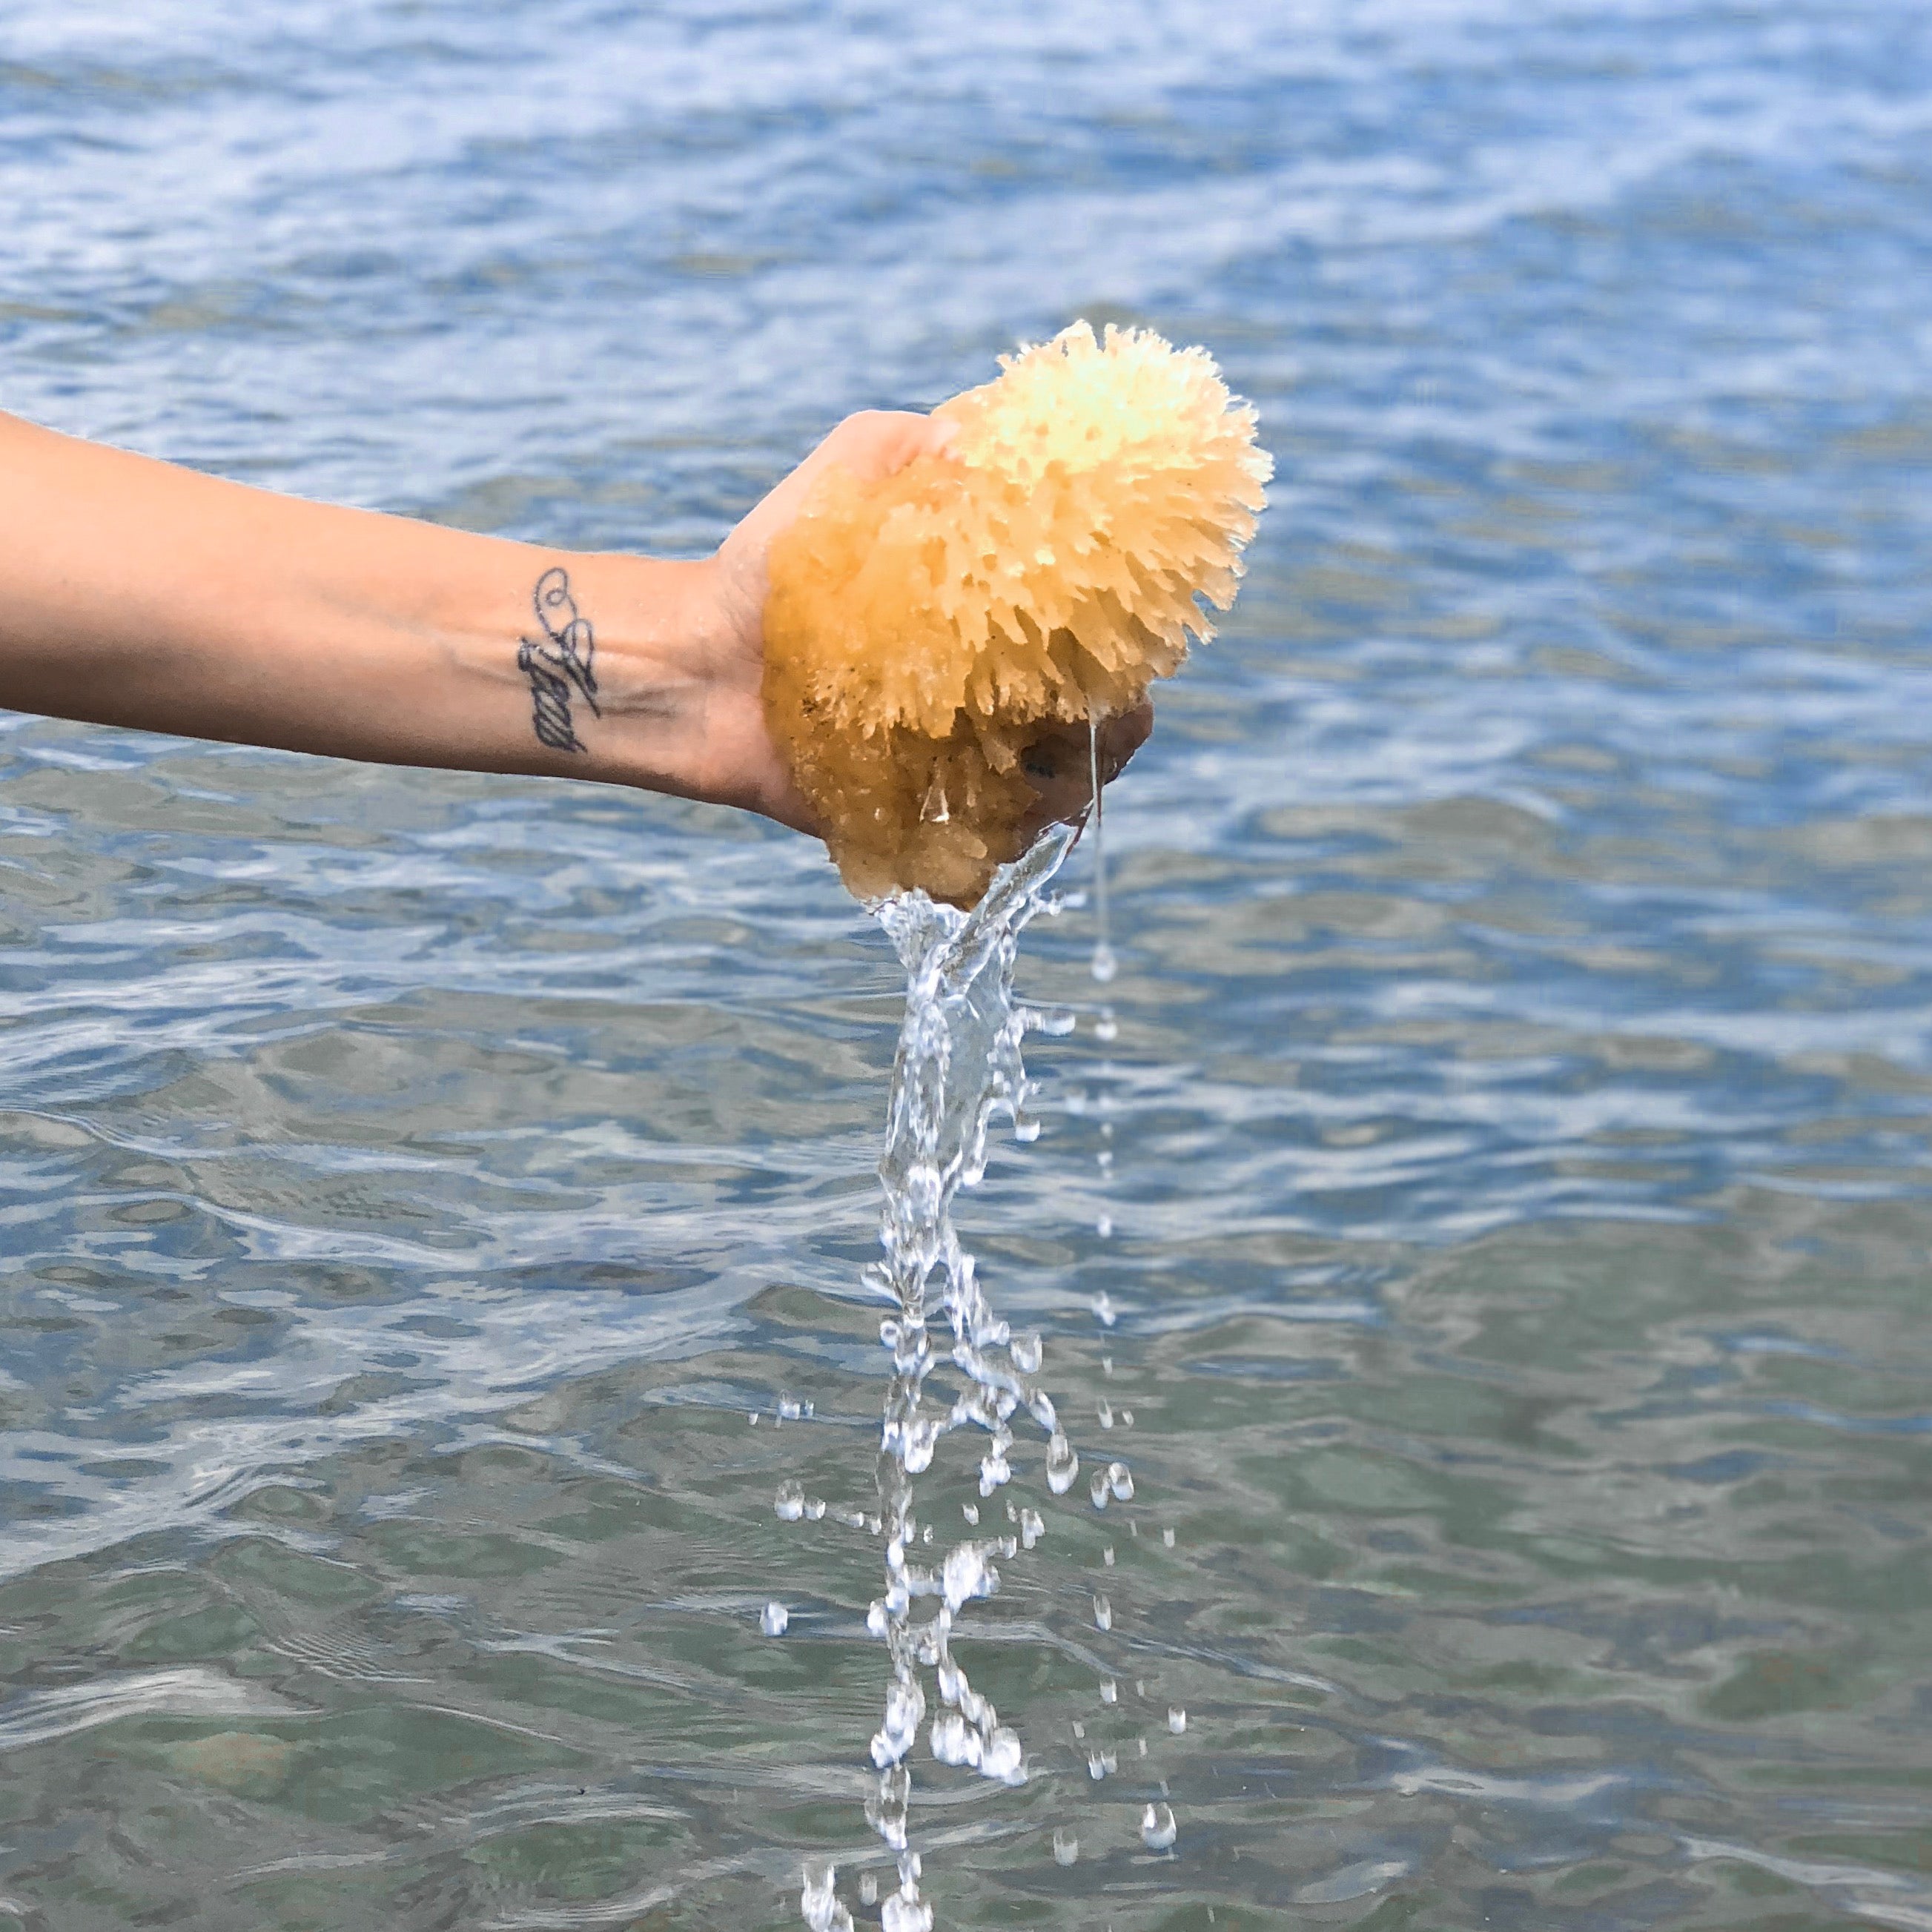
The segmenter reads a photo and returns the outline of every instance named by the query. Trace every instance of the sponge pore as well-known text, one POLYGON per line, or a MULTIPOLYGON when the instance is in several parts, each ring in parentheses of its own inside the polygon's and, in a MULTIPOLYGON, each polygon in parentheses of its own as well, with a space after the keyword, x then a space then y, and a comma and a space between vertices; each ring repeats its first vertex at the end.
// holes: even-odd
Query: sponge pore
POLYGON ((835 466, 820 479, 802 513, 772 544, 765 627, 765 715, 800 789, 819 815, 845 884, 862 899, 912 886, 958 904, 976 902, 998 866, 1019 855, 1038 800, 1024 770, 1027 748, 1047 726, 1103 719, 1130 710, 1213 630, 1200 601, 1228 608, 1273 464, 1256 443, 1253 410, 1234 401, 1204 350, 1176 350, 1153 332, 1108 326, 1102 340, 1085 322, 1004 358, 997 380, 950 400, 933 413, 958 425, 950 457, 925 457, 870 484, 835 466))

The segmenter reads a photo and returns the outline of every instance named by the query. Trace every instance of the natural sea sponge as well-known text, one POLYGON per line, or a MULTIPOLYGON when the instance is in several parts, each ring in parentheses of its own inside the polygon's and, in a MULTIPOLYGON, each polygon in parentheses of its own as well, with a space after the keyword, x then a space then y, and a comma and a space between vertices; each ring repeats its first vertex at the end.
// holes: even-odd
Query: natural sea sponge
POLYGON ((1018 856, 1036 797, 1024 772, 1025 752, 1046 725, 1106 719, 1130 710, 1212 629, 1198 600, 1228 608, 1273 464, 1256 445, 1253 410, 1233 400, 1204 350, 1176 350, 1153 332, 1108 326, 1102 341, 1082 322, 1048 342, 1003 358, 1000 377, 944 404, 934 414, 958 425, 950 458, 925 457, 871 484, 834 466, 771 550, 765 628, 765 716, 800 789, 820 816, 846 885, 864 899, 913 886, 959 904, 977 900, 998 866, 1018 856))

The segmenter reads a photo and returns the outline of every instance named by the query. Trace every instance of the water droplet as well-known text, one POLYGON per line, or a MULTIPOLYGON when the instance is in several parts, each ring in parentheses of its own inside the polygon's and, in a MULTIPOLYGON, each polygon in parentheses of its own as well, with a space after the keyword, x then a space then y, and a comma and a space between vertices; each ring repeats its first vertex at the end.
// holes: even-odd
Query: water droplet
POLYGON ((1118 1686, 1115 1680, 1106 1679, 1102 1682, 1099 1688, 1099 1694, 1102 1703, 1110 1706, 1118 1702, 1118 1686))
POLYGON ((868 1821, 892 1849, 903 1852, 906 1846, 910 1786, 910 1773, 902 1764, 881 1772, 877 1790, 866 1800, 865 1811, 868 1821))
POLYGON ((932 1906, 920 1898, 915 1889, 909 1894, 903 1887, 886 1900, 881 1912, 882 1932, 930 1932, 934 1922, 932 1906))
POLYGON ((1132 1427, 1135 1423, 1134 1413, 1131 1408, 1123 1408, 1120 1412, 1118 1419, 1121 1426, 1128 1428, 1132 1427))
POLYGON ((908 1474, 921 1473, 931 1465, 940 1427, 938 1422, 922 1419, 907 1423, 900 1430, 898 1440, 898 1460, 908 1474))
POLYGON ((1093 1599, 1094 1619, 1096 1628, 1103 1632, 1111 1630, 1112 1624, 1112 1612, 1110 1601, 1106 1595, 1096 1592, 1093 1599))
POLYGON ((828 1861, 812 1860, 805 1863, 800 1903, 801 1913, 811 1932, 853 1932, 853 1922, 848 1910, 836 1897, 836 1870, 828 1861))
POLYGON ((785 1420, 794 1420, 801 1418, 806 1412, 806 1406, 796 1399, 786 1396, 781 1396, 776 1406, 778 1418, 785 1420))
POLYGON ((1110 1497, 1110 1490, 1105 1472, 1096 1471, 1091 1476, 1089 1484, 1090 1496, 1093 1507, 1098 1510, 1107 1508, 1110 1497))
POLYGON ((1115 1566, 1115 1553, 1114 1546, 1110 1544, 1104 1546, 1102 1552, 1102 1561, 1104 1567, 1112 1568, 1115 1566))
POLYGON ((976 1504, 970 1502, 962 1504, 962 1514, 965 1520, 969 1525, 976 1526, 980 1521, 980 1512, 976 1504))
POLYGON ((1169 1708, 1167 1715, 1168 1729, 1172 1734, 1178 1736, 1184 1734, 1187 1728, 1187 1717, 1184 1707, 1175 1706, 1169 1708))
POLYGON ((980 1761, 982 1774, 1014 1786, 1026 1781, 1022 1745, 1016 1733, 1007 1727, 995 1729, 986 1741, 980 1761))
POLYGON ((956 1712, 947 1712, 935 1720, 931 1729, 929 1742, 932 1755, 940 1762, 952 1766, 978 1765, 982 1754, 982 1742, 979 1732, 956 1712))
POLYGON ((1118 1769, 1117 1755, 1112 1752, 1093 1751, 1088 1754, 1088 1768, 1090 1780, 1097 1782, 1118 1769))
POLYGON ((1050 1439, 1046 1462, 1046 1474, 1049 1488, 1054 1495, 1064 1495, 1076 1478, 1079 1466, 1078 1458, 1064 1432, 1056 1432, 1050 1439))
POLYGON ((758 1412, 751 1412, 747 1415, 749 1425, 754 1427, 758 1426, 760 1419, 758 1412))
POLYGON ((1114 1324, 1118 1317, 1108 1294, 1103 1291, 1093 1298, 1091 1306, 1094 1315, 1105 1328, 1112 1328, 1114 1324))
POLYGON ((1052 1854, 1056 1863, 1064 1867, 1070 1867, 1076 1862, 1078 1856, 1078 1841, 1074 1832, 1064 1827, 1055 1828, 1052 1843, 1052 1854))
POLYGON ((1164 1851, 1173 1846, 1178 1834, 1178 1827, 1171 1808, 1166 1804, 1150 1804, 1144 1809, 1140 1828, 1142 1840, 1151 1850, 1164 1851))
POLYGON ((1114 1222, 1112 1216, 1103 1212, 1097 1216, 1095 1224, 1095 1232, 1099 1238, 1104 1240, 1112 1238, 1114 1230, 1114 1222))
POLYGON ((1116 976, 1119 968, 1117 956, 1110 945, 1102 940, 1095 944, 1090 968, 1093 978, 1100 984, 1109 983, 1116 976))
POLYGON ((1135 1488, 1130 1471, 1124 1462, 1116 1461, 1109 1464, 1107 1473, 1107 1480, 1114 1500, 1124 1502, 1132 1500, 1135 1494, 1135 1488))
POLYGON ((788 1481, 780 1486, 775 1499, 775 1513, 779 1520, 789 1522, 800 1520, 805 1514, 805 1500, 802 1486, 796 1483, 788 1481))
POLYGON ((766 1603, 761 1614, 760 1627, 765 1636, 775 1637, 784 1635, 788 1627, 789 1613, 783 1605, 776 1601, 766 1603))
POLYGON ((942 1568, 940 1582, 943 1599, 948 1610, 957 1611, 967 1600, 991 1595, 998 1588, 998 1572, 987 1564, 980 1547, 966 1543, 949 1552, 942 1568))
POLYGON ((1111 1430, 1114 1425, 1114 1415, 1110 1404, 1102 1398, 1097 1404, 1096 1414, 1100 1426, 1104 1430, 1111 1430))
POLYGON ((911 1747, 926 1707, 923 1693, 919 1684, 908 1677, 896 1679, 888 1688, 884 1724, 871 1741, 870 1753, 875 1765, 882 1769, 896 1764, 911 1747))
POLYGON ((1021 1373, 1030 1375, 1039 1372, 1043 1359, 1043 1344, 1041 1337, 1036 1332, 1015 1336, 1010 1344, 1010 1355, 1013 1365, 1021 1373))
POLYGON ((1021 1510, 1019 1522, 1024 1547, 1030 1550, 1044 1533, 1044 1521, 1039 1512, 1028 1508, 1021 1510))
POLYGON ((1112 1008, 1103 1008, 1094 1028, 1095 1036, 1102 1042, 1111 1043, 1118 1037, 1118 1024, 1112 1008))
POLYGON ((858 1886, 859 1895, 862 1904, 869 1906, 876 1904, 878 1897, 878 1880, 875 1874, 868 1871, 861 1875, 858 1886))
POLYGON ((1176 1537, 1174 1529, 1171 1526, 1163 1528, 1162 1533, 1163 1544, 1166 1547, 1171 1549, 1175 1546, 1176 1537))

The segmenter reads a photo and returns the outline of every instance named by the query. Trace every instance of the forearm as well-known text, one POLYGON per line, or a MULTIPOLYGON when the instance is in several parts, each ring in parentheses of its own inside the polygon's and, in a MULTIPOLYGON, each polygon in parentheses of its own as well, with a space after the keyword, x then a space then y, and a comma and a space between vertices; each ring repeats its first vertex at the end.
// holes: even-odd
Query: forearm
POLYGON ((706 660, 716 648, 712 565, 556 551, 390 516, 284 497, 74 440, 0 415, 0 706, 75 718, 384 762, 597 778, 700 796, 715 795, 716 775, 703 769, 706 660))

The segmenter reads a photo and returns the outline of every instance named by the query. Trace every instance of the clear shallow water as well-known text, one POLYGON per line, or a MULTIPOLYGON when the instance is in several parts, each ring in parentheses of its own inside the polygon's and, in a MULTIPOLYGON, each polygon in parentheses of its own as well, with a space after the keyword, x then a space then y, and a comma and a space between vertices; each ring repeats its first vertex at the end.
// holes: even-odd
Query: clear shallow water
MULTIPOLYGON (((1212 347, 1262 413, 1280 470, 1242 604, 1108 803, 1118 1037, 1096 1038, 1082 914, 1029 932, 1022 988, 1085 1006, 1073 1036, 1032 1044, 1044 1136, 1000 1146, 961 1221, 1002 1312, 1045 1333, 1048 1382, 1082 1450, 1127 1449, 1137 1496, 1096 1514, 1081 1483, 974 1624, 973 1681, 1021 1726, 1033 1776, 1016 1790, 920 1761, 926 1889, 947 1925, 1679 1928, 1932 1925, 1926 1826, 1932 784, 1928 777, 1932 31, 1912 6, 1411 4, 732 11, 188 6, 16 14, 0 36, 0 406, 259 481, 553 542, 698 550, 845 408, 934 400, 1074 314, 1139 319, 1212 347), (1165 1778, 1179 1829, 1170 1857, 1138 1832, 1165 1778)), ((858 1270, 874 1252, 876 1160, 903 976, 803 843, 696 807, 529 782, 382 772, 10 719, 0 742, 0 1260, 6 1529, 0 1548, 0 1911, 28 1927, 794 1926, 805 1858, 887 1863, 862 1815, 882 1681, 876 1542, 772 1514, 780 1482, 863 1507, 887 1370, 858 1270)))

